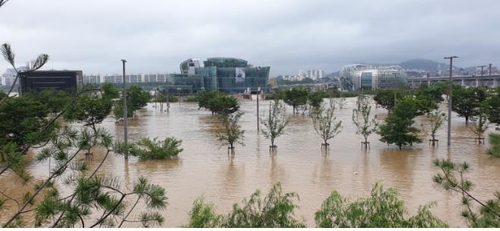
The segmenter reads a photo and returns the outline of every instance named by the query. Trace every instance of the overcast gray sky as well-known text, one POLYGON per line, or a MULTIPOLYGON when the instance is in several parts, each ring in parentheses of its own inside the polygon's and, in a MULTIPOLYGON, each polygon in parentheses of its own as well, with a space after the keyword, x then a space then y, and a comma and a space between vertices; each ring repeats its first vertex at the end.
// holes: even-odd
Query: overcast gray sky
MULTIPOLYGON (((453 55, 460 56, 453 64, 463 67, 482 65, 490 63, 500 67, 500 1, 490 0, 284 0, 134 0, 10 0, 0 10, 0 43, 9 42, 16 52, 16 59, 19 65, 41 53, 50 54, 50 60, 46 68, 83 70, 85 74, 97 73, 104 74, 121 73, 121 59, 127 59, 127 73, 179 72, 179 63, 189 57, 204 60, 208 57, 233 57, 242 58, 257 66, 271 66, 271 75, 295 74, 301 69, 323 69, 328 73, 339 70, 343 65, 359 62, 374 63, 396 63, 415 58, 423 58, 446 63, 443 57, 453 55)), ((0 63, 0 74, 9 66, 3 59, 0 63)))

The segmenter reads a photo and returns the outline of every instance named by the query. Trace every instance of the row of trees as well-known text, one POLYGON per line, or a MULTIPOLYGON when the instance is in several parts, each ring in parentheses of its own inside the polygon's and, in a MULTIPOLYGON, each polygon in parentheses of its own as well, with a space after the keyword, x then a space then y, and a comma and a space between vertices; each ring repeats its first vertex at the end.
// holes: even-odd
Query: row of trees
MULTIPOLYGON (((431 136, 430 142, 434 145, 438 141, 435 136, 437 131, 447 117, 442 112, 438 111, 439 104, 443 101, 442 95, 447 93, 445 84, 438 84, 430 87, 423 85, 416 89, 408 91, 404 94, 398 91, 392 90, 379 90, 374 97, 377 104, 387 109, 389 112, 384 124, 380 126, 379 134, 381 135, 381 141, 391 144, 395 144, 400 148, 405 145, 423 142, 419 136, 421 130, 413 126, 415 117, 425 114, 429 117, 429 131, 424 131, 431 136)), ((489 123, 499 123, 498 114, 500 111, 499 96, 500 88, 491 89, 483 88, 465 88, 458 85, 453 86, 453 100, 452 109, 460 117, 465 118, 465 122, 473 121, 474 126, 470 129, 476 136, 477 143, 482 143, 484 139, 483 135, 487 129, 489 123)))

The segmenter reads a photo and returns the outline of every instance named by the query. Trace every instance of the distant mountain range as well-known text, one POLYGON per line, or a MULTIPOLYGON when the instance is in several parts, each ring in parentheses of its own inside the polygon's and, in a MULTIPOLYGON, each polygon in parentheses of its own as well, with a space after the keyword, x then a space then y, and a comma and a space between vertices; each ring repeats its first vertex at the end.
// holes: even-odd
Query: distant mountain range
POLYGON ((400 66, 404 69, 416 69, 423 70, 431 72, 442 70, 446 70, 449 69, 449 64, 436 62, 434 61, 423 59, 413 59, 397 64, 395 64, 400 66))

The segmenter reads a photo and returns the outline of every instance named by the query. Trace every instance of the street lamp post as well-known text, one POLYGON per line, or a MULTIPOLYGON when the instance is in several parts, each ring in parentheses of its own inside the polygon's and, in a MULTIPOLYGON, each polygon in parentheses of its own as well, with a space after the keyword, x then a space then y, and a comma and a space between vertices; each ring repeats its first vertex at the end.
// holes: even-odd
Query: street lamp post
POLYGON ((123 69, 123 91, 122 89, 123 95, 123 100, 124 104, 123 108, 124 118, 124 136, 125 154, 125 159, 128 159, 128 126, 127 128, 128 124, 127 105, 126 88, 125 69, 125 65, 127 61, 124 59, 122 59, 123 69))
POLYGON ((484 74, 483 69, 485 66, 486 68, 486 65, 482 65, 480 66, 476 66, 481 68, 480 77, 481 75, 481 79, 482 85, 483 83, 484 85, 483 80, 482 76, 483 78, 483 72, 484 74))
POLYGON ((394 83, 394 106, 395 108, 397 99, 396 95, 396 88, 397 82, 396 84, 397 80, 397 74, 399 73, 393 73, 394 77, 393 81, 394 83))
POLYGON ((448 122, 447 141, 447 145, 450 146, 451 144, 451 119, 452 101, 452 92, 453 88, 452 75, 452 68, 453 60, 454 58, 458 58, 458 56, 450 56, 448 57, 444 57, 444 59, 449 59, 450 61, 450 74, 449 79, 450 83, 449 83, 448 102, 448 122))
POLYGON ((259 122, 260 124, 259 117, 259 101, 260 91, 261 91, 260 87, 258 87, 257 94, 257 130, 259 133, 259 122))

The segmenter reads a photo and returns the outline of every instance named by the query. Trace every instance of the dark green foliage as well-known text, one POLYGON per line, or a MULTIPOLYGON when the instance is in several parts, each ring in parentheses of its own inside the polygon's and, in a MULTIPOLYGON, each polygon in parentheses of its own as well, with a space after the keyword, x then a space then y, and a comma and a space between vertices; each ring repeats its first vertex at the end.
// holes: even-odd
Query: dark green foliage
POLYGON ((459 117, 464 117, 466 121, 466 124, 468 124, 469 120, 478 115, 479 111, 480 104, 487 99, 487 95, 486 91, 482 88, 465 88, 458 86, 453 89, 452 106, 452 110, 457 113, 459 117))
MULTIPOLYGON (((151 95, 146 91, 136 85, 131 85, 127 90, 127 117, 131 118, 134 114, 134 112, 146 106, 151 99, 151 95)), ((123 95, 114 105, 113 113, 116 119, 123 118, 123 105, 124 107, 123 95)))
POLYGON ((442 171, 433 177, 433 181, 448 192, 454 192, 461 195, 463 209, 461 214, 470 227, 479 228, 500 228, 500 192, 496 192, 493 199, 482 201, 472 195, 471 190, 472 192, 473 183, 469 180, 465 178, 465 174, 470 171, 470 167, 468 163, 456 163, 449 160, 441 159, 436 159, 432 163, 442 171), (475 209, 474 205, 479 206, 479 209, 475 209))
POLYGON ((415 116, 417 115, 418 109, 415 99, 407 97, 399 100, 397 105, 394 109, 386 118, 384 124, 380 126, 379 134, 381 135, 380 141, 390 144, 395 144, 401 149, 403 145, 413 145, 413 143, 420 143, 421 140, 418 135, 419 130, 413 126, 415 116))
POLYGON ((316 110, 318 109, 322 106, 323 98, 327 98, 328 96, 326 92, 322 91, 314 91, 316 92, 311 92, 308 96, 308 104, 314 109, 312 110, 316 110))
POLYGON ((374 98, 375 102, 382 107, 388 110, 389 112, 390 113, 395 105, 397 100, 403 97, 402 96, 399 91, 397 91, 390 89, 378 89, 374 98))
POLYGON ((243 200, 243 205, 234 204, 231 212, 224 216, 215 214, 212 204, 204 204, 200 198, 195 202, 193 208, 190 213, 190 219, 188 227, 214 227, 237 228, 292 228, 305 227, 302 221, 297 220, 294 216, 294 210, 299 207, 293 203, 293 199, 299 199, 297 193, 283 193, 280 183, 273 186, 273 187, 265 198, 262 198, 259 190, 252 194, 249 200, 243 200))
POLYGON ((209 110, 214 114, 230 114, 235 112, 239 110, 239 105, 237 99, 220 92, 214 91, 202 91, 197 94, 199 108, 205 108, 209 110))
POLYGON ((298 111, 298 107, 307 105, 308 95, 308 90, 302 87, 296 87, 284 92, 284 102, 289 105, 293 107, 293 113, 294 115, 298 111))
POLYGON ((433 86, 429 87, 426 85, 420 85, 414 92, 415 97, 417 100, 419 106, 422 113, 429 113, 434 110, 438 109, 439 105, 443 100, 443 88, 439 87, 439 85, 437 86, 433 86))
MULTIPOLYGON (((166 137, 164 141, 159 141, 155 137, 152 141, 149 137, 144 137, 134 144, 129 144, 130 154, 137 157, 141 160, 160 159, 167 159, 177 157, 179 153, 183 151, 183 150, 180 146, 182 142, 181 140, 178 140, 173 137, 166 137)), ((115 146, 115 152, 120 153, 125 153, 126 147, 123 146, 123 144, 118 142, 115 146)))
POLYGON ((68 106, 65 112, 65 118, 69 121, 79 121, 83 122, 84 126, 89 126, 95 130, 95 125, 101 123, 109 114, 111 110, 112 106, 112 102, 101 97, 93 95, 82 95, 76 99, 76 102, 74 102, 68 106))
POLYGON ((499 158, 500 158, 500 134, 495 133, 491 133, 489 136, 489 142, 491 146, 488 149, 486 153, 489 155, 499 158))
POLYGON ((66 91, 50 89, 47 89, 40 92, 34 92, 26 94, 25 96, 33 99, 39 102, 44 103, 51 113, 57 113, 62 111, 72 102, 72 98, 66 91))
POLYGON ((391 188, 385 191, 381 184, 376 183, 371 192, 371 196, 367 198, 360 198, 353 202, 349 202, 349 200, 343 197, 335 190, 323 203, 320 210, 315 213, 315 219, 317 227, 326 228, 423 228, 447 227, 447 224, 435 217, 429 210, 432 204, 420 206, 417 215, 408 218, 406 217, 407 211, 396 190, 391 188))
POLYGON ((120 90, 112 84, 110 83, 105 83, 101 86, 102 94, 102 98, 106 99, 107 100, 111 100, 115 99, 120 98, 120 90))
POLYGON ((49 112, 49 109, 42 103, 34 99, 26 97, 18 97, 14 98, 10 98, 0 105, 0 145, 5 145, 10 142, 14 142, 21 150, 26 144, 34 145, 45 141, 49 139, 56 126, 50 123, 46 116, 49 112), (43 130, 46 126, 49 129, 43 130))
POLYGON ((138 110, 146 106, 149 101, 150 101, 151 97, 151 95, 146 91, 136 85, 132 85, 128 90, 127 88, 127 105, 134 111, 138 110))
POLYGON ((495 123, 500 125, 500 87, 498 87, 494 90, 490 90, 488 99, 486 101, 486 105, 485 105, 488 118, 488 119, 491 123, 495 123))

